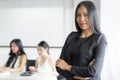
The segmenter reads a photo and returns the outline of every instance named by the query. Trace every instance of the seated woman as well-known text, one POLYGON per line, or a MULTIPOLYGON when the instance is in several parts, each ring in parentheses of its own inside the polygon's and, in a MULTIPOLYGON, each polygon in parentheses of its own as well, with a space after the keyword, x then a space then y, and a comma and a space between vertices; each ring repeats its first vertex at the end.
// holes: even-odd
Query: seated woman
POLYGON ((22 72, 24 70, 26 63, 27 58, 25 53, 23 49, 22 43, 20 39, 15 39, 11 41, 10 44, 10 51, 9 55, 10 55, 7 61, 4 65, 0 67, 0 73, 7 72, 5 71, 12 72, 22 72))
POLYGON ((40 55, 37 59, 35 63, 35 68, 34 66, 30 66, 29 69, 30 71, 35 72, 46 73, 53 74, 51 75, 57 77, 58 75, 58 74, 55 67, 55 60, 50 56, 49 51, 49 46, 45 41, 41 41, 38 45, 38 54, 40 55))

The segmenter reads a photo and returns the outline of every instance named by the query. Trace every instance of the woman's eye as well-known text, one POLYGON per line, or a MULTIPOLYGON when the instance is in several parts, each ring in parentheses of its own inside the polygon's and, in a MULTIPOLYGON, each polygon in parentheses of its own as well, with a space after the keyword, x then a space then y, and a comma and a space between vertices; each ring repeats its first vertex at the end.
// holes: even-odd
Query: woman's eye
POLYGON ((84 14, 84 16, 88 16, 88 14, 84 14))
POLYGON ((81 14, 76 14, 76 16, 81 16, 81 14))

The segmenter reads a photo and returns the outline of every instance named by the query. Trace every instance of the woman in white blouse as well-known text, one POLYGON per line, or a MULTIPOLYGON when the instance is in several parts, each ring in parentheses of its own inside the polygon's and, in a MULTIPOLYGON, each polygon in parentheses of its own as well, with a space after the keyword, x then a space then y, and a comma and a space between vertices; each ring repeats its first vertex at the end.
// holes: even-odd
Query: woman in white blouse
MULTIPOLYGON (((58 76, 58 74, 55 67, 55 61, 51 56, 49 53, 49 46, 45 41, 41 41, 38 45, 38 54, 40 55, 37 59, 35 64, 35 68, 34 66, 30 66, 29 69, 29 70, 33 72, 46 73, 50 73, 48 74, 56 77, 58 76)), ((47 78, 47 75, 46 76, 47 78)))
POLYGON ((23 72, 25 68, 27 58, 23 48, 22 43, 20 39, 13 39, 10 43, 10 50, 9 57, 7 61, 4 65, 0 67, 0 73, 7 72, 5 71, 10 72, 23 72))

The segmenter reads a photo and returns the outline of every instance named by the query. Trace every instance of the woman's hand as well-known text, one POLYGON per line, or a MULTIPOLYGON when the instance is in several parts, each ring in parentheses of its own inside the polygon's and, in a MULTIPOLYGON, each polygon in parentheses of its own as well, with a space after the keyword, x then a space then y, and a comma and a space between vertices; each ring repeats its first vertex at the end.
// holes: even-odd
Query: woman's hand
POLYGON ((56 66, 63 70, 66 70, 70 71, 72 66, 68 64, 68 63, 61 59, 58 59, 56 62, 56 66))
POLYGON ((92 66, 94 64, 95 60, 94 58, 89 64, 89 66, 92 66))
POLYGON ((0 69, 0 73, 4 72, 5 70, 0 69))
POLYGON ((86 77, 74 76, 73 78, 77 80, 89 80, 90 78, 91 77, 86 77))
POLYGON ((10 68, 5 68, 7 69, 0 69, 0 73, 7 72, 9 72, 10 68))
POLYGON ((36 70, 34 66, 30 66, 29 69, 30 71, 35 72, 36 70))

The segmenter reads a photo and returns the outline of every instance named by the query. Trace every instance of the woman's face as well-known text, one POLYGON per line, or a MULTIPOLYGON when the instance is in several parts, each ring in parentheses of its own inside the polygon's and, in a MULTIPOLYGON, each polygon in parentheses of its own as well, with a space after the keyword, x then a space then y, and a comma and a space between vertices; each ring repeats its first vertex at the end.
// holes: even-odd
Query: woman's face
POLYGON ((76 18, 76 20, 79 26, 82 30, 89 30, 90 29, 89 24, 88 15, 87 8, 85 6, 81 6, 77 11, 76 18))
POLYGON ((13 42, 12 44, 11 42, 11 49, 13 53, 17 53, 19 49, 17 45, 13 42))
POLYGON ((47 51, 48 50, 40 46, 38 46, 38 53, 40 56, 44 56, 44 55, 48 54, 47 51))

